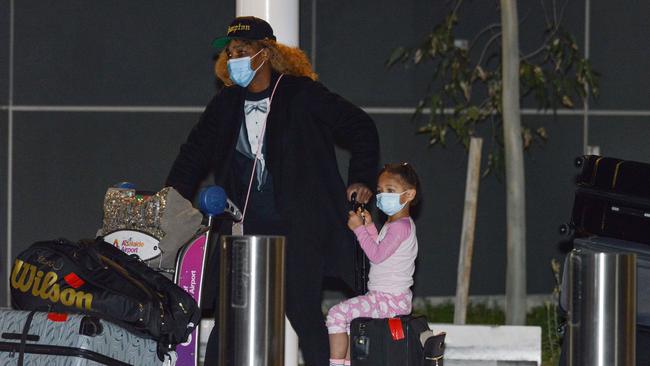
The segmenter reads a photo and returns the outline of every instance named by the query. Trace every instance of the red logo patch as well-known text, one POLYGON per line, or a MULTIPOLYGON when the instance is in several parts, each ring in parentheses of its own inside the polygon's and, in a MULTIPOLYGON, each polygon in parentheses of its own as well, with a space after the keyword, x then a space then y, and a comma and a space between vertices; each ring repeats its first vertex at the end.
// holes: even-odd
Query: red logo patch
POLYGON ((393 340, 397 341, 405 338, 401 319, 397 318, 390 318, 389 320, 388 318, 388 323, 389 327, 392 337, 393 340))
POLYGON ((50 321, 57 322, 64 322, 67 320, 68 314, 64 313, 55 313, 52 312, 48 313, 47 317, 50 321))
POLYGON ((65 282, 73 288, 76 289, 84 285, 85 281, 77 276, 74 272, 70 273, 64 277, 65 282))

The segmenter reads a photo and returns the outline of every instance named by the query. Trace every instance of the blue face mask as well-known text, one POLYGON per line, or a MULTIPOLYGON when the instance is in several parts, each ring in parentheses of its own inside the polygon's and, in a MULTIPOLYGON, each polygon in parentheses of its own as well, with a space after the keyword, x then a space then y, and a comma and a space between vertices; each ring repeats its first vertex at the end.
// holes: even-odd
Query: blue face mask
POLYGON ((244 88, 248 86, 261 66, 263 65, 265 61, 256 69, 254 71, 251 66, 251 62, 252 58, 258 55, 261 51, 261 50, 251 57, 249 56, 238 58, 228 60, 227 65, 228 70, 230 78, 234 83, 244 88))
POLYGON ((405 207, 406 203, 400 203, 400 196, 407 191, 400 193, 383 193, 377 194, 376 199, 376 204, 379 209, 387 215, 391 216, 399 212, 403 208, 405 207))

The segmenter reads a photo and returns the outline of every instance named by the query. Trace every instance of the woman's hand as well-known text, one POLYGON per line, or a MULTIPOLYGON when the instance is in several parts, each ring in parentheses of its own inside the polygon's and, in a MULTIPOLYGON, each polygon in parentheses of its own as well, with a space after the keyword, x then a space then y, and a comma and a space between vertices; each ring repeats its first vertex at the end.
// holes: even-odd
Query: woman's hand
POLYGON ((371 198, 373 194, 371 190, 364 184, 360 183, 352 183, 347 189, 347 197, 348 201, 352 201, 352 194, 356 192, 357 194, 356 200, 360 203, 367 204, 371 198))

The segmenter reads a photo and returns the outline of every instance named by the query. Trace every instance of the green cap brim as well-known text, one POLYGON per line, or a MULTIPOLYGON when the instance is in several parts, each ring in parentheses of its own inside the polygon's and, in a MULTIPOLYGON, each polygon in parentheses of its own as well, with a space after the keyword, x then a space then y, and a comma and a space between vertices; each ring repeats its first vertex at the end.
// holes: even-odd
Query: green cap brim
POLYGON ((211 45, 212 45, 213 48, 217 50, 220 50, 227 46, 227 44, 233 39, 230 37, 221 37, 213 40, 211 45))

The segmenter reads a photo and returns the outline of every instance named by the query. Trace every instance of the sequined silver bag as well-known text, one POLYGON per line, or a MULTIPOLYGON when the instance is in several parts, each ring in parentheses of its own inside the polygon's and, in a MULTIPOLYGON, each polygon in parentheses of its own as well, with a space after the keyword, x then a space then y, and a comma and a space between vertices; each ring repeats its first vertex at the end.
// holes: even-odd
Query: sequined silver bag
POLYGON ((196 209, 172 187, 166 187, 150 196, 138 194, 135 189, 109 188, 106 193, 103 206, 103 225, 97 236, 103 236, 104 240, 112 244, 128 254, 133 254, 146 261, 155 259, 160 268, 169 269, 174 267, 177 250, 197 233, 201 226, 202 214, 196 209))

